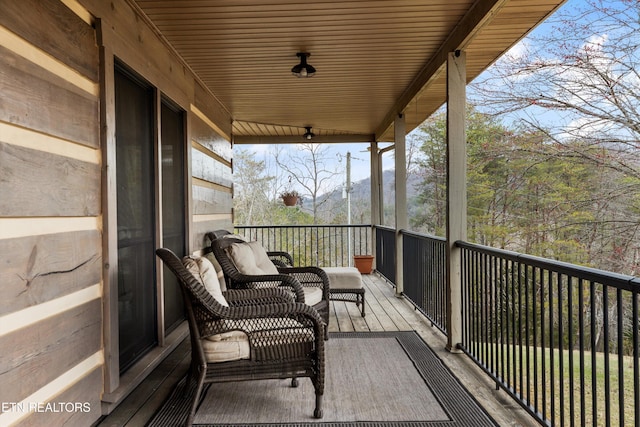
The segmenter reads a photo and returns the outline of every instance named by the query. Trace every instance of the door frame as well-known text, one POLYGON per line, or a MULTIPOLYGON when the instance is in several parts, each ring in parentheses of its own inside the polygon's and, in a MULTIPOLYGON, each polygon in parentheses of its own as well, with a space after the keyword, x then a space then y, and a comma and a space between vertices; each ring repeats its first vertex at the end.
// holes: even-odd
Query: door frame
POLYGON ((103 315, 104 375, 103 413, 108 414, 172 351, 188 336, 188 326, 186 321, 165 336, 164 329, 163 286, 163 275, 160 263, 156 261, 156 294, 158 346, 151 350, 123 374, 119 372, 118 269, 117 207, 116 174, 115 93, 115 69, 117 63, 149 83, 154 88, 155 121, 154 128, 154 163, 156 180, 154 197, 156 205, 155 222, 156 244, 162 241, 161 177, 160 132, 160 106, 163 98, 184 111, 183 120, 184 131, 185 215, 185 249, 190 252, 191 230, 191 161, 188 105, 188 101, 174 99, 163 93, 156 83, 158 79, 141 72, 125 61, 118 59, 110 47, 100 45, 100 79, 101 99, 100 118, 101 122, 102 180, 103 252, 103 315))

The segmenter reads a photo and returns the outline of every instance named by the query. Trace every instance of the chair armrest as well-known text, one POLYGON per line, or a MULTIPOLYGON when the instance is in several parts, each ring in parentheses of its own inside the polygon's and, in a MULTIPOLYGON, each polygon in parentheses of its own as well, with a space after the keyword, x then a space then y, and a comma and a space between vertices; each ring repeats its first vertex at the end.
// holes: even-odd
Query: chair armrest
POLYGON ((312 266, 308 266, 304 267, 278 267, 279 272, 293 277, 304 286, 311 286, 320 287, 323 291, 324 299, 329 299, 329 286, 330 284, 329 279, 325 271, 318 267, 312 266))
POLYGON ((288 290, 295 296, 295 301, 304 303, 304 293, 302 285, 295 277, 285 274, 263 275, 247 275, 237 272, 231 276, 233 286, 234 286, 240 289, 257 289, 280 288, 288 290))
POLYGON ((232 306, 264 304, 293 303, 295 302, 295 296, 285 289, 279 288, 258 288, 256 289, 230 289, 223 293, 228 303, 232 306))
POLYGON ((293 258, 288 252, 282 251, 268 251, 267 254, 271 261, 278 267, 293 267, 294 263, 293 258))

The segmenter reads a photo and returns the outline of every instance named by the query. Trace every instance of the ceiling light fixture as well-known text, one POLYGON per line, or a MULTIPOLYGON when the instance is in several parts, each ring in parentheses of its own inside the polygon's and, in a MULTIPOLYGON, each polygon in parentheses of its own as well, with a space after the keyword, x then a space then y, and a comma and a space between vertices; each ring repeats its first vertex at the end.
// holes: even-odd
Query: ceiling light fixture
POLYGON ((312 132, 311 131, 312 127, 308 126, 310 127, 305 127, 306 131, 304 135, 303 136, 305 139, 310 140, 314 137, 315 137, 315 134, 312 132))
POLYGON ((312 54, 303 52, 299 52, 295 55, 300 58, 300 63, 291 69, 292 74, 300 78, 307 77, 311 77, 315 74, 316 70, 313 66, 307 64, 307 58, 312 54))

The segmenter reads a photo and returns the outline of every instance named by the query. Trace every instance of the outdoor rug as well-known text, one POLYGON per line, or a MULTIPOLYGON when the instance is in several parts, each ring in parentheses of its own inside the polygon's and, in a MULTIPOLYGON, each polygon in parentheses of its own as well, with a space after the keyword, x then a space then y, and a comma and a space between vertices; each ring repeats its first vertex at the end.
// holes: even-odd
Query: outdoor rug
MULTIPOLYGON (((194 424, 200 426, 259 425, 267 427, 284 426, 307 426, 315 424, 326 426, 429 426, 456 427, 496 425, 439 359, 415 332, 367 332, 363 333, 332 333, 326 344, 326 375, 323 409, 324 417, 318 420, 312 417, 315 401, 313 388, 309 378, 300 378, 298 388, 290 388, 290 380, 269 380, 212 384, 198 409, 194 424)), ((183 425, 193 393, 183 379, 162 407, 149 423, 150 427, 183 425)))

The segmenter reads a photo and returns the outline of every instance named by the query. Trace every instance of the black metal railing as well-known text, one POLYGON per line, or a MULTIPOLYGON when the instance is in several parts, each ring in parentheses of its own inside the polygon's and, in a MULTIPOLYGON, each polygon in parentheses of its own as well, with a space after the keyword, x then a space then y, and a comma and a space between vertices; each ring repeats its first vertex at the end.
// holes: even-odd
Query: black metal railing
POLYGON ((353 265, 351 255, 371 255, 373 250, 371 225, 358 224, 356 225, 291 225, 283 226, 273 225, 259 226, 235 225, 235 232, 250 239, 259 241, 269 251, 286 251, 293 255, 295 265, 314 265, 322 267, 343 266, 353 265))
MULTIPOLYGON (((497 387, 503 389, 543 425, 566 426, 640 426, 639 299, 640 279, 464 242, 455 242, 462 252, 462 342, 458 346, 494 380, 497 387)), ((351 241, 354 255, 372 251, 370 225, 350 226, 237 226, 236 231, 262 243, 270 250, 285 250, 318 265, 349 265, 347 243, 351 241), (333 248, 328 254, 325 247, 333 248)), ((446 243, 444 239, 401 230, 403 245, 403 294, 439 329, 446 334, 447 287, 446 266, 446 243)), ((376 270, 392 283, 396 283, 396 234, 394 228, 375 226, 376 270)))
POLYGON ((447 305, 446 278, 446 240, 442 238, 401 230, 403 245, 403 295, 407 298, 439 329, 446 334, 446 309, 447 305))
POLYGON ((455 242, 462 249, 463 343, 459 346, 506 391, 544 425, 571 426, 640 426, 640 379, 638 323, 638 301, 640 279, 462 242, 455 242))
POLYGON ((396 270, 395 266, 396 250, 396 244, 395 229, 381 226, 375 226, 376 250, 375 259, 376 257, 376 270, 392 284, 396 284, 396 270))

